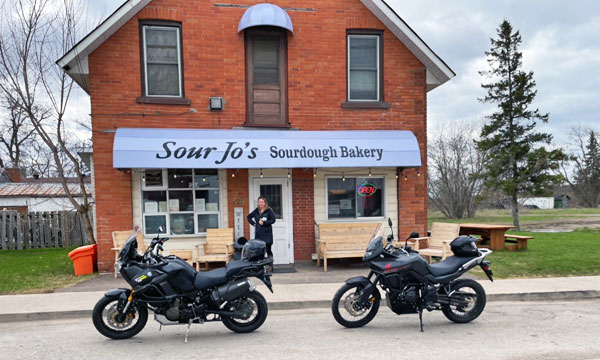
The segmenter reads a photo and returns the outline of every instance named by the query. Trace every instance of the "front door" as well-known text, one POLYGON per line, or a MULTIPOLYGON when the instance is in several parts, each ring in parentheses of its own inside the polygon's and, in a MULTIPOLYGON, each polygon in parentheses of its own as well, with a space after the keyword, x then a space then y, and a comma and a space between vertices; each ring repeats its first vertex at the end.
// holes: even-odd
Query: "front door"
MULTIPOLYGON (((273 244, 272 249, 275 264, 289 264, 293 262, 293 250, 292 239, 293 229, 292 219, 290 181, 288 178, 254 178, 252 182, 252 187, 250 193, 250 206, 253 211, 257 206, 257 200, 258 196, 262 196, 266 198, 269 206, 275 214, 276 220, 272 227, 273 231, 273 244)), ((254 227, 250 226, 251 238, 254 238, 254 227)))

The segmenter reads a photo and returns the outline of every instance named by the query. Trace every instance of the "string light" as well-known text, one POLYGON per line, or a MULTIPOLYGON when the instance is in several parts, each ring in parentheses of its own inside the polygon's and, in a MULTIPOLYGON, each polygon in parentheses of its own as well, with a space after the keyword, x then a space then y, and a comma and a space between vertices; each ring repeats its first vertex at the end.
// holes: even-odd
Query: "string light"
POLYGON ((342 171, 342 181, 345 182, 346 180, 344 173, 342 171))
POLYGON ((204 176, 202 179, 203 182, 206 182, 206 178, 204 176))
POLYGON ((260 177, 261 178, 265 177, 263 175, 263 171, 261 168, 260 177))
POLYGON ((317 175, 317 169, 314 169, 313 176, 315 179, 317 175))
POLYGON ((369 171, 368 176, 371 177, 372 176, 371 169, 369 166, 369 171))
POLYGON ((290 170, 288 169, 287 177, 290 178, 291 176, 290 170))
POLYGON ((399 171, 400 170, 396 169, 396 173, 395 178, 398 179, 399 177, 399 171))
POLYGON ((417 170, 417 177, 420 177, 420 170, 417 170))
POLYGON ((234 178, 235 178, 235 172, 232 171, 231 177, 234 178))
POLYGON ((403 171, 404 173, 404 180, 407 181, 408 179, 407 175, 405 171, 403 171))

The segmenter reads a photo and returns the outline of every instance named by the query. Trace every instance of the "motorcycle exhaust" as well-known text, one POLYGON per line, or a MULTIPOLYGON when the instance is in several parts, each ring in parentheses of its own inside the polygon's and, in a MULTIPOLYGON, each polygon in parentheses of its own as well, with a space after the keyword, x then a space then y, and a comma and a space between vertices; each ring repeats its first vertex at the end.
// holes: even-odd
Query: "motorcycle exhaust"
POLYGON ((230 282, 217 288, 217 290, 212 292, 212 299, 216 305, 220 305, 225 302, 233 300, 242 296, 250 291, 252 291, 257 287, 248 279, 241 279, 241 280, 230 282))

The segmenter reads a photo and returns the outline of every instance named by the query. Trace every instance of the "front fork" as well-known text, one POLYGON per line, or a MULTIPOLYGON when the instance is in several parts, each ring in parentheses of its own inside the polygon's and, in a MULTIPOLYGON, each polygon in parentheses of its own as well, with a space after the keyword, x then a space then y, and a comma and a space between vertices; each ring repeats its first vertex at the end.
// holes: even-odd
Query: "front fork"
POLYGON ((128 310, 132 304, 133 300, 133 295, 135 291, 132 288, 128 295, 127 296, 127 292, 122 292, 119 298, 117 305, 117 309, 119 313, 118 316, 118 321, 123 321, 125 316, 126 316, 128 310))

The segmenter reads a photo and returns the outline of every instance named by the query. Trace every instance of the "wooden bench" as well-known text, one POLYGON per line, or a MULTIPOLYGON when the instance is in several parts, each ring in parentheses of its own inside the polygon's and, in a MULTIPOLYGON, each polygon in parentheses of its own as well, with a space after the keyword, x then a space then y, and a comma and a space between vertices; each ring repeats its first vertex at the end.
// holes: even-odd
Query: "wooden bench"
POLYGON ((516 249, 519 250, 523 250, 527 249, 527 241, 534 238, 533 236, 516 235, 510 234, 506 234, 504 235, 505 243, 513 244, 517 244, 516 249))
POLYGON ((327 272, 327 260, 330 258, 362 258, 378 224, 376 223, 328 223, 319 225, 319 237, 317 240, 318 245, 317 252, 317 266, 320 266, 320 259, 323 258, 324 267, 324 271, 327 272))
POLYGON ((209 262, 223 262, 228 263, 232 257, 234 252, 234 228, 223 228, 221 229, 207 229, 206 236, 206 243, 195 246, 197 250, 196 263, 196 269, 200 271, 199 266, 201 262, 205 263, 205 270, 208 270, 208 266, 209 262))

